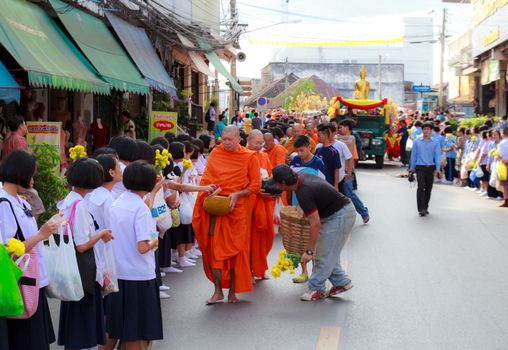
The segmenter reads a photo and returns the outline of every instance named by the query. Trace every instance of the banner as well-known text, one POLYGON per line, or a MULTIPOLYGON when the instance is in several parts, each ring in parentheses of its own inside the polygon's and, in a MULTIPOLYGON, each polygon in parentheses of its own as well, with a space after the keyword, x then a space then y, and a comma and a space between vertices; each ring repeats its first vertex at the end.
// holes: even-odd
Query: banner
POLYGON ((54 147, 60 152, 61 126, 61 122, 49 122, 29 121, 26 122, 27 128, 27 141, 28 149, 33 152, 36 145, 39 145, 45 143, 54 147))
POLYGON ((149 142, 151 142, 154 138, 159 137, 163 137, 165 133, 170 132, 177 134, 177 122, 178 112, 171 112, 153 111, 150 113, 149 124, 150 122, 149 133, 149 142))

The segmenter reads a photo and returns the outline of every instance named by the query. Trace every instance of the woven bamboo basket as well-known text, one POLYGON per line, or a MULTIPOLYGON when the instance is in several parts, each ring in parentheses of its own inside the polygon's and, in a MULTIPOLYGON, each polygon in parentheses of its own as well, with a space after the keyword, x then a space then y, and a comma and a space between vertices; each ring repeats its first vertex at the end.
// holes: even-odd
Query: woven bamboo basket
POLYGON ((310 225, 308 221, 304 216, 303 210, 299 207, 287 206, 282 208, 280 213, 281 221, 281 226, 280 231, 282 235, 283 245, 287 252, 291 254, 303 254, 307 249, 308 242, 310 237, 310 225))

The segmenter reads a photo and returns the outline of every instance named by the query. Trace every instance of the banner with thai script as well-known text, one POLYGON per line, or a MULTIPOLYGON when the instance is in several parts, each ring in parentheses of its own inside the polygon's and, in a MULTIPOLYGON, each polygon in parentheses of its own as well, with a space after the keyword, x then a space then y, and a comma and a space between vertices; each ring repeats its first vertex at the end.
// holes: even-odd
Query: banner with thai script
POLYGON ((171 112, 153 111, 150 113, 150 117, 149 122, 150 122, 149 135, 149 141, 151 141, 157 137, 163 137, 165 133, 170 132, 177 134, 177 122, 178 112, 171 112))
POLYGON ((27 142, 29 150, 33 152, 36 145, 44 144, 44 143, 52 146, 56 148, 60 153, 61 127, 61 122, 49 122, 30 121, 26 122, 27 128, 27 142))

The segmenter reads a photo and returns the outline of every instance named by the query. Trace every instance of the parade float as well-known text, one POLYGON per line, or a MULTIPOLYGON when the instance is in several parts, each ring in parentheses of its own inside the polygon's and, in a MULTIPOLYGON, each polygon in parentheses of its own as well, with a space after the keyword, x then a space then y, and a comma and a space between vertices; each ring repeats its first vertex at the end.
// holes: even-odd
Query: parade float
POLYGON ((386 98, 379 100, 369 99, 370 83, 365 79, 366 75, 365 67, 362 67, 360 74, 360 79, 355 82, 355 90, 354 94, 355 98, 346 98, 341 96, 337 96, 331 100, 331 106, 328 114, 340 120, 347 119, 351 119, 355 121, 355 126, 353 130, 357 132, 361 139, 363 157, 360 157, 359 161, 374 160, 378 168, 382 168, 384 164, 384 157, 386 150, 385 132, 389 129, 392 119, 396 114, 396 105, 386 98))

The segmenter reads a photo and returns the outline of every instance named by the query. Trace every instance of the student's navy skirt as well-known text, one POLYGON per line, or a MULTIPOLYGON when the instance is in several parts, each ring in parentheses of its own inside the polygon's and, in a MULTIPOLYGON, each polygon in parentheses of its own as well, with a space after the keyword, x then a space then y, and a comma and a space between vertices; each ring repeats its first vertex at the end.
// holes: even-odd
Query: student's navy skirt
POLYGON ((75 349, 91 348, 99 345, 105 345, 106 338, 105 333, 103 304, 100 285, 96 282, 95 294, 93 295, 86 292, 83 298, 79 301, 65 302, 61 302, 59 326, 58 345, 62 345, 66 348, 75 349))
POLYGON ((46 350, 49 349, 49 345, 55 341, 55 337, 52 324, 51 317, 45 293, 45 288, 41 288, 39 292, 38 307, 36 312, 29 319, 10 319, 0 320, 0 349, 46 350), (4 333, 8 333, 8 347, 2 347, 7 341, 4 337, 4 333))
POLYGON ((159 238, 158 254, 159 264, 161 268, 171 267, 171 240, 173 232, 176 229, 172 228, 165 233, 163 238, 159 238))
POLYGON ((128 281, 119 279, 119 292, 110 294, 107 299, 106 328, 110 338, 125 341, 129 341, 146 340, 147 341, 163 339, 163 333, 161 307, 158 287, 155 279, 146 281, 128 281))
POLYGON ((181 225, 175 228, 171 229, 171 235, 172 233, 171 240, 171 248, 173 249, 177 249, 178 245, 183 244, 193 244, 195 239, 194 238, 194 233, 191 224, 181 224, 181 225))

